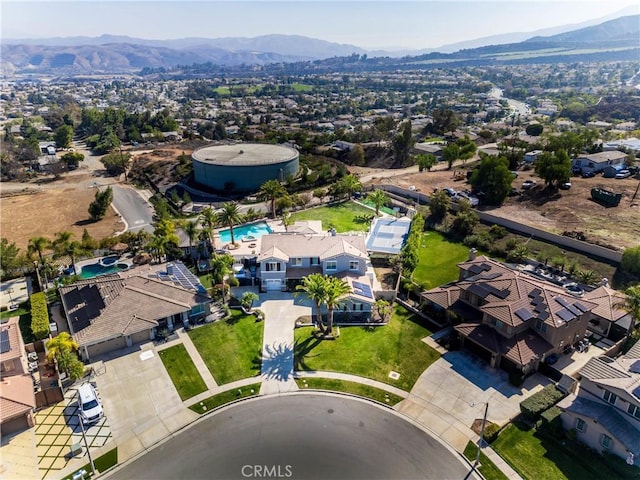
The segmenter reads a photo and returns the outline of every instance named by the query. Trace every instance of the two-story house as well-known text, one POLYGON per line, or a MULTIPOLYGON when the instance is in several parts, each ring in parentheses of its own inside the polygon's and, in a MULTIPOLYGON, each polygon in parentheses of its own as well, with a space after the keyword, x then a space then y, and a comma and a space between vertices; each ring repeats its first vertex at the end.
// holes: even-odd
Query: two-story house
POLYGON ((589 330, 615 342, 627 336, 635 325, 633 316, 619 305, 624 302, 625 298, 624 294, 608 287, 607 285, 602 285, 597 288, 584 294, 584 299, 595 302, 599 305, 592 310, 592 317, 589 321, 589 330))
POLYGON ((313 273, 338 276, 342 278, 349 284, 352 292, 343 303, 342 312, 336 312, 337 320, 341 314, 349 313, 366 318, 370 313, 375 300, 373 293, 372 280, 368 274, 369 258, 366 248, 364 236, 354 235, 312 235, 285 233, 265 235, 261 237, 261 250, 257 260, 259 266, 257 276, 260 281, 262 291, 273 291, 292 290, 304 277, 313 273))
POLYGON ((2 436, 34 426, 33 410, 36 406, 33 380, 28 371, 28 366, 25 349, 20 330, 18 317, 14 317, 0 325, 0 427, 2 436))
POLYGON ((562 352, 565 347, 573 345, 585 336, 591 310, 597 307, 595 303, 571 296, 563 289, 525 274, 486 257, 481 256, 459 264, 460 274, 457 282, 424 292, 421 296, 428 308, 434 311, 445 311, 462 345, 472 350, 488 361, 492 367, 500 367, 510 372, 526 375, 537 371, 540 362, 553 353, 562 352))
POLYGON ((609 452, 625 459, 629 462, 640 466, 640 341, 630 349, 628 353, 617 359, 613 359, 605 356, 591 358, 579 372, 581 378, 577 395, 570 394, 557 405, 562 411, 561 418, 565 429, 574 429, 578 440, 601 452, 609 452))

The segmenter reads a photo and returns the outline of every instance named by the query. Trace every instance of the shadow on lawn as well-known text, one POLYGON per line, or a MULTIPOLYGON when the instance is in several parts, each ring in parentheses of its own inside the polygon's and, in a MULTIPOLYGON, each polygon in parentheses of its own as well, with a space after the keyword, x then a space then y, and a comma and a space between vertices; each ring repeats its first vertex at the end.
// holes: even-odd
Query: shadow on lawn
POLYGON ((306 365, 305 360, 312 350, 318 345, 322 342, 322 339, 314 336, 310 336, 310 337, 302 341, 296 342, 294 346, 294 370, 312 370, 306 365))

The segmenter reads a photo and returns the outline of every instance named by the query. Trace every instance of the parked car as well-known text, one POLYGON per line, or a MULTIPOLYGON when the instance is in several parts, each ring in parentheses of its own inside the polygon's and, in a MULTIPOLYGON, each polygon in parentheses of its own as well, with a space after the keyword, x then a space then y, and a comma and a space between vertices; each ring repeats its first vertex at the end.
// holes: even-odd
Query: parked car
POLYGON ((561 189, 566 190, 570 189, 572 185, 570 181, 564 181, 566 182, 562 182, 559 187, 561 189))
POLYGON ((97 393, 93 386, 89 383, 84 383, 78 387, 77 392, 78 413, 83 424, 90 424, 99 421, 104 415, 103 409, 98 398, 97 393))
POLYGON ((627 169, 623 169, 625 170, 620 170, 615 176, 616 179, 622 179, 627 178, 631 176, 631 172, 627 169))
POLYGON ((551 354, 545 358, 544 363, 551 365, 555 364, 558 360, 558 358, 559 358, 557 354, 551 354))
POLYGON ((479 203, 479 199, 467 193, 463 192, 458 192, 457 197, 452 198, 454 201, 458 201, 463 199, 468 201, 472 207, 476 207, 479 203))
POLYGON ((582 172, 582 177, 585 178, 591 178, 596 176, 596 175, 595 171, 591 170, 587 170, 582 172))
POLYGON ((528 190, 532 188, 536 185, 536 181, 534 180, 525 180, 527 181, 523 182, 522 187, 523 190, 528 190))
POLYGON ((444 187, 443 190, 448 196, 452 198, 457 196, 458 192, 455 192, 457 191, 453 189, 448 187, 444 187))

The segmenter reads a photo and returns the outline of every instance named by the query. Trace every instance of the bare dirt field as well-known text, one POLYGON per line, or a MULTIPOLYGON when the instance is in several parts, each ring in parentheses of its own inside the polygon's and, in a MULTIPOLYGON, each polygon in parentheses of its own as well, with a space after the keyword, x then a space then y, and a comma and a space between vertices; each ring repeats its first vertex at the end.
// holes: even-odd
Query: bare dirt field
MULTIPOLYGON (((599 176, 589 178, 573 177, 571 189, 552 192, 544 188, 544 182, 531 171, 520 171, 512 185, 523 193, 519 196, 509 197, 502 207, 488 209, 492 214, 560 234, 566 231, 579 231, 585 233, 587 241, 617 249, 637 246, 640 242, 640 192, 633 202, 631 200, 639 184, 640 180, 632 178, 622 179, 612 179, 599 176), (618 207, 607 208, 591 200, 590 190, 595 187, 601 187, 619 193, 623 193, 623 197, 618 207), (522 182, 529 179, 535 180, 538 184, 530 191, 521 191, 522 182)), ((427 195, 437 188, 451 187, 457 190, 470 189, 470 185, 463 180, 454 181, 452 171, 427 171, 420 173, 407 173, 400 176, 384 178, 376 177, 371 182, 376 184, 388 183, 407 188, 414 186, 427 195)))
POLYGON ((104 219, 95 223, 89 221, 88 207, 95 195, 95 189, 89 189, 61 188, 59 189, 50 189, 30 194, 6 196, 0 200, 1 211, 0 220, 0 235, 15 243, 24 252, 31 237, 41 236, 52 239, 55 233, 65 230, 72 232, 75 239, 80 240, 85 227, 95 239, 101 239, 112 235, 116 232, 122 230, 124 225, 113 209, 109 209, 104 219))

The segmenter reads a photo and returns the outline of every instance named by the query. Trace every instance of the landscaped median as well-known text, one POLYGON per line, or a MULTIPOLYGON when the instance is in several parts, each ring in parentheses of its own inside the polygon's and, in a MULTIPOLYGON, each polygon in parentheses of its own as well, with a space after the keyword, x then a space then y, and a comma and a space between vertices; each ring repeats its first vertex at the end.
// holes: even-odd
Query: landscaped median
POLYGON ((314 327, 299 328, 294 332, 295 338, 294 366, 297 371, 331 371, 351 374, 376 380, 389 384, 406 391, 410 391, 417 379, 440 355, 437 351, 424 343, 422 339, 431 335, 421 318, 396 304, 391 320, 388 325, 376 327, 341 327, 339 339, 333 340, 324 340, 314 337, 314 327), (388 376, 393 372, 400 374, 397 379, 388 376))
POLYGON ((229 318, 193 329, 188 334, 215 380, 220 385, 255 376, 260 373, 264 322, 257 322, 255 315, 247 315, 239 310, 232 310, 229 318))

